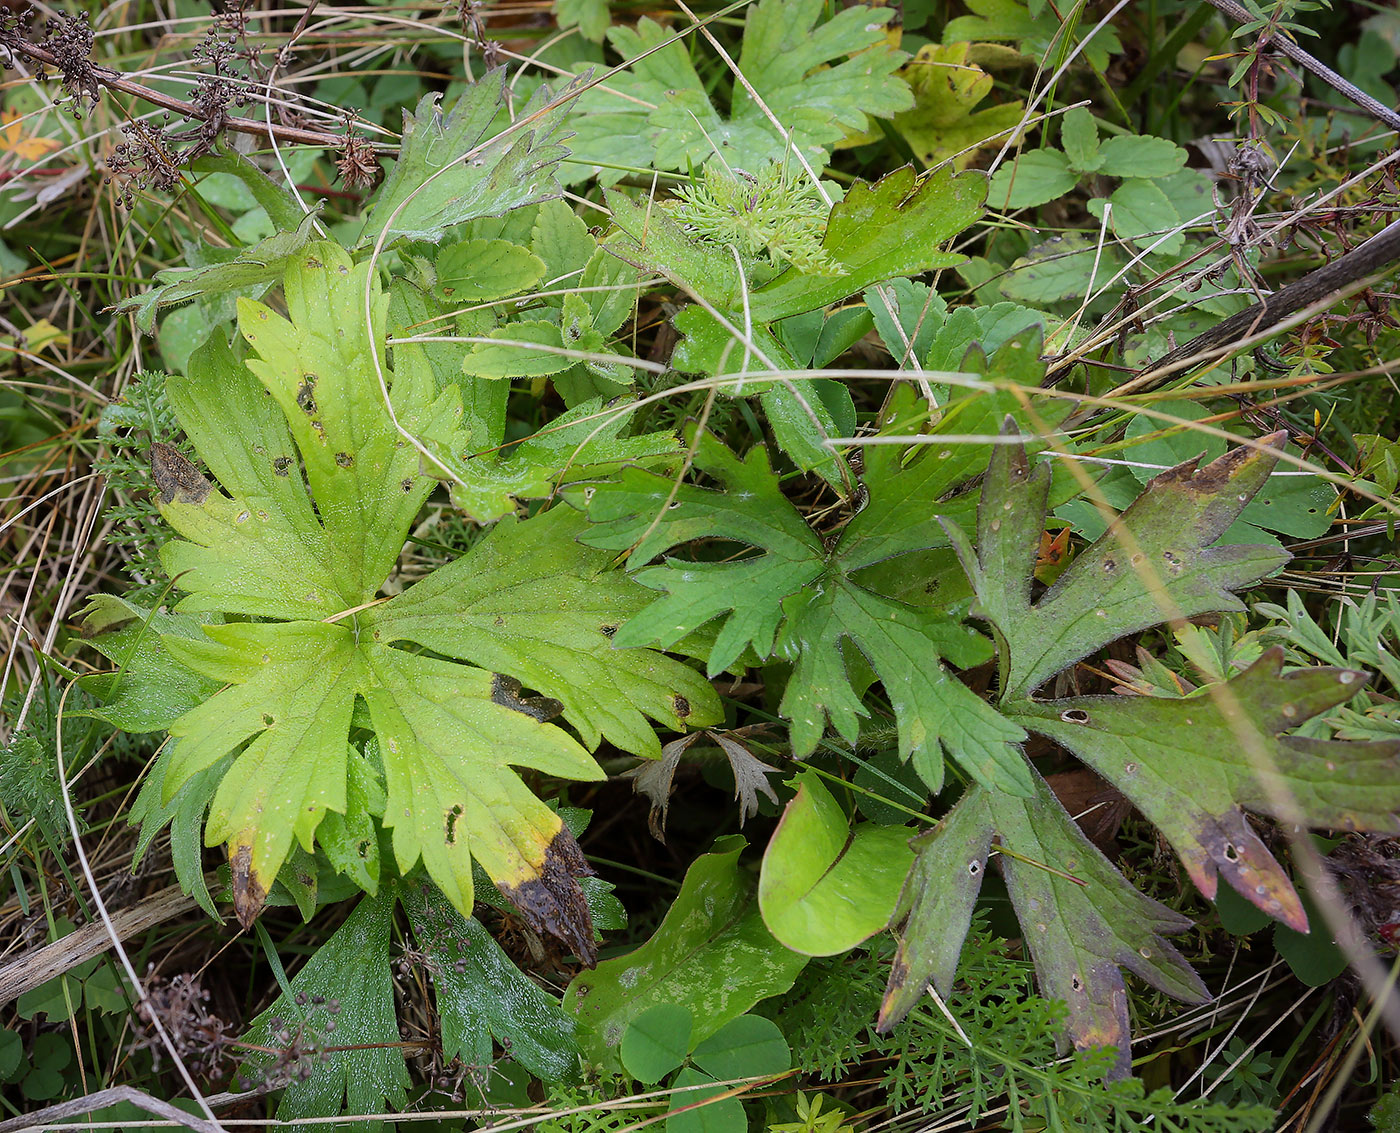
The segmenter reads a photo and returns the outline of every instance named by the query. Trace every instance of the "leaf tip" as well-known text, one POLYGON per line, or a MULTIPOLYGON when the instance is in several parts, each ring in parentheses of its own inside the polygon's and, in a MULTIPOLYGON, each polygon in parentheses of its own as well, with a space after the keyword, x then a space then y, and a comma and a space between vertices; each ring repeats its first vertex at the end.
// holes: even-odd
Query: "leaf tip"
POLYGON ((236 916, 242 928, 246 931, 251 929, 264 907, 267 894, 261 879, 253 868, 251 843, 245 842, 240 844, 229 843, 232 899, 236 916))
POLYGON ((594 928, 586 899, 578 881, 580 877, 594 875, 577 842, 566 828, 561 827, 547 846, 543 861, 536 875, 514 884, 496 880, 504 896, 514 904, 529 925, 537 931, 555 936, 571 947, 585 966, 592 967, 597 964, 597 948, 594 928))

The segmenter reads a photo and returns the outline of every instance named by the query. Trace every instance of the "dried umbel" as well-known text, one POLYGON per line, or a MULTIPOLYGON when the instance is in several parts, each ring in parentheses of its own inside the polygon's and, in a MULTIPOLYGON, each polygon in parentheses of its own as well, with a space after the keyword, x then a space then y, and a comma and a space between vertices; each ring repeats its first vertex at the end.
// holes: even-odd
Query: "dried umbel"
MULTIPOLYGON (((211 1080, 222 1076, 225 1062, 238 1031, 208 1010, 209 992, 201 986, 197 975, 179 974, 166 981, 154 980, 146 989, 146 998, 136 1006, 139 1017, 149 1026, 154 1012, 169 1037, 177 1055, 196 1074, 211 1080)), ((159 1071, 165 1044, 153 1027, 133 1042, 131 1051, 151 1049, 155 1068, 159 1071)))

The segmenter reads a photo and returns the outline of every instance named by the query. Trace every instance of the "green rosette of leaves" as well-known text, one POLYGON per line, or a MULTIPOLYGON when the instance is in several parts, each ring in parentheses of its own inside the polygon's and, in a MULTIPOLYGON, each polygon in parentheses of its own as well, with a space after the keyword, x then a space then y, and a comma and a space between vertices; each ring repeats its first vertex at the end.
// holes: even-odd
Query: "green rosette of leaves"
POLYGON ((164 547, 161 559, 182 593, 173 626, 127 675, 128 686, 182 668, 213 683, 184 682, 165 704, 172 738, 137 808, 150 824, 208 812, 204 843, 228 847, 235 912, 246 926, 256 917, 285 862, 315 851, 372 893, 379 882, 381 840, 401 874, 420 863, 460 913, 471 916, 475 861, 535 928, 561 936, 587 962, 595 953, 594 932, 577 878, 589 869, 561 818, 521 780, 520 771, 580 781, 603 778, 590 753, 602 740, 643 757, 660 755, 651 720, 676 730, 719 720, 718 700, 702 674, 654 650, 612 648, 613 632, 648 602, 651 595, 575 538, 585 521, 568 507, 498 523, 480 544, 397 594, 384 589, 418 512, 437 482, 423 472, 416 435, 448 444, 461 428, 460 395, 405 353, 397 371, 381 365, 388 301, 374 273, 333 243, 310 245, 285 273, 286 318, 260 302, 240 301, 239 328, 251 351, 245 361, 215 336, 168 389, 182 425, 217 484, 170 446, 152 446, 161 513, 180 536, 164 547))

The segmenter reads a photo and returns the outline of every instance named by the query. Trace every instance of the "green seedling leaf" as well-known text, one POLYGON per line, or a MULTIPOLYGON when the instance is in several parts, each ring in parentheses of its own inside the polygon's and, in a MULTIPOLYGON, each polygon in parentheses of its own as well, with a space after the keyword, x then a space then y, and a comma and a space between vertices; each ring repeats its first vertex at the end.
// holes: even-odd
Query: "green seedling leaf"
POLYGON ((964 168, 970 163, 977 149, 1017 138, 1023 107, 1020 100, 973 111, 991 93, 994 78, 968 59, 969 43, 945 45, 925 44, 902 70, 914 95, 915 107, 894 116, 893 125, 925 166, 932 166, 951 158, 956 168, 964 168))
POLYGON ((788 783, 797 788, 765 852, 758 893, 765 924, 785 946, 808 955, 832 955, 845 952, 887 925, 912 860, 908 828, 863 823, 852 829, 849 820, 816 773, 808 771, 788 783))
POLYGON ((1186 151, 1167 139, 1130 133, 1113 137, 1103 142, 1098 151, 1101 162, 1096 171, 1104 176, 1138 179, 1156 179, 1168 177, 1182 168, 1188 156, 1186 151))
POLYGON ((546 264, 529 249, 505 240, 471 239, 445 245, 436 258, 437 293, 442 302, 466 303, 498 299, 517 294, 534 286, 545 274, 546 264))
POLYGON ((690 1056, 695 1065, 719 1081, 782 1073, 791 1067, 791 1051, 778 1025, 768 1018, 745 1014, 733 1019, 712 1036, 695 1046, 690 1056))
POLYGON ((1093 173, 1103 165, 1104 159, 1101 154, 1097 127, 1090 112, 1081 106, 1067 112, 1061 120, 1061 145, 1071 169, 1081 175, 1093 173))
MULTIPOLYGON (((366 1114, 402 1109, 407 1101, 408 1074, 400 1044, 389 950, 394 896, 364 897, 351 915, 291 980, 291 995, 284 994, 254 1020, 243 1042, 277 1052, 294 1048, 302 1053, 289 1069, 291 1077, 278 1105, 277 1116, 285 1121, 347 1113, 366 1114)), ((259 1055, 244 1065, 243 1075, 255 1079, 274 1059, 259 1055)), ((379 1129, 383 1122, 366 1122, 369 1128, 379 1129)))
POLYGON ((994 208, 1020 209, 1038 206, 1067 195, 1078 183, 1079 177, 1070 167, 1069 159, 1061 151, 1047 148, 1024 151, 1017 159, 1002 166, 992 177, 988 194, 988 204, 994 208))
POLYGON ((576 976, 565 994, 564 1007, 578 1018, 580 1050, 586 1061, 604 1071, 622 1070, 619 1047, 632 1022, 656 1004, 674 1004, 689 1008, 694 1022, 690 1043, 701 1043, 760 1000, 787 990, 809 959, 782 946, 765 927, 746 872, 737 866, 743 840, 732 837, 691 865, 680 891, 655 934, 639 948, 576 976))
POLYGON ((615 25, 606 32, 610 44, 632 67, 582 95, 572 124, 578 133, 572 144, 580 164, 566 175, 579 181, 597 172, 605 184, 616 181, 623 170, 592 169, 585 163, 677 170, 700 167, 719 151, 728 165, 755 171, 771 161, 783 161, 794 147, 817 169, 826 166, 833 148, 847 136, 865 133, 874 118, 886 118, 911 106, 909 89, 894 73, 906 57, 889 45, 884 28, 892 16, 888 9, 855 6, 826 19, 823 0, 762 0, 748 9, 738 66, 747 84, 735 84, 727 118, 716 108, 683 43, 672 42, 674 31, 644 16, 634 29, 615 25))
POLYGON ((464 918, 434 885, 406 882, 398 888, 399 898, 408 914, 418 948, 426 955, 440 1027, 443 1056, 449 1061, 455 1056, 468 1066, 488 1066, 493 1060, 493 1040, 508 1049, 512 1058, 541 1079, 554 1082, 571 1076, 577 1065, 573 1018, 561 1009, 557 1000, 521 972, 476 918, 464 918))
MULTIPOLYGON (((1153 245, 1155 250, 1166 255, 1176 254, 1184 240, 1184 233, 1176 232, 1164 240, 1159 238, 1181 223, 1181 218, 1164 192, 1153 182, 1139 178, 1130 178, 1115 189, 1107 201, 1111 205, 1110 224, 1113 231, 1120 239, 1153 245)), ((1088 203, 1089 212, 1102 219, 1105 213, 1105 200, 1096 197, 1088 203)))
POLYGON ((690 1049, 693 1023, 690 1008, 680 1004, 660 1003, 647 1009, 631 1022, 623 1036, 619 1051, 623 1067, 632 1077, 647 1085, 653 1085, 683 1064, 690 1049))
POLYGON ((156 273, 156 285, 142 294, 119 301, 114 309, 119 312, 134 311, 137 328, 148 334, 154 333, 157 315, 161 311, 197 298, 242 293, 257 297, 282 278, 288 266, 316 236, 318 217, 309 212, 293 230, 279 232, 241 250, 208 249, 205 256, 216 261, 201 267, 164 268, 156 273))
MULTIPOLYGON (((170 724, 176 743, 162 770, 162 808, 184 785, 236 752, 212 797, 205 840, 229 845, 235 909, 245 926, 255 918, 294 841, 308 852, 327 813, 358 824, 383 791, 382 814, 401 873, 421 860, 464 917, 473 906, 475 860, 537 930, 560 935, 585 960, 594 955, 594 933, 577 877, 588 872, 577 845, 556 814, 525 787, 512 766, 584 780, 602 775, 585 750, 606 739, 638 755, 655 756, 661 748, 647 717, 678 728, 721 718, 713 688, 689 667, 650 653, 613 651, 608 638, 646 602, 636 585, 574 539, 584 521, 565 507, 523 523, 503 522, 469 552, 388 601, 375 599, 433 482, 393 426, 372 364, 370 335, 383 336, 385 304, 374 280, 335 245, 315 245, 287 275, 287 319, 258 304, 244 305, 241 328, 256 352, 245 367, 217 340, 169 391, 183 426, 226 495, 174 449, 154 454, 163 516, 185 538, 166 544, 162 561, 187 594, 178 608, 232 612, 264 619, 203 627, 200 638, 167 633, 161 644, 181 665, 225 687, 170 724), (369 710, 356 723, 376 733, 383 782, 363 783, 352 807, 347 740, 358 702, 369 710), (367 328, 362 314, 366 287, 377 321, 367 328), (558 715, 585 743, 549 720, 558 715), (543 699, 518 695, 526 684, 543 699)), ((385 378, 400 421, 424 421, 441 436, 459 420, 451 392, 439 392, 430 366, 414 365, 385 378)), ((331 830, 331 843, 344 849, 344 823, 331 830)), ((368 862, 351 873, 374 882, 368 862)))
MULTIPOLYGON (((708 663, 712 676, 733 665, 749 648, 760 657, 780 656, 796 662, 779 710, 793 721, 792 742, 798 756, 814 751, 828 719, 852 743, 868 710, 853 686, 844 649, 856 647, 883 683, 899 725, 901 758, 911 759, 933 790, 941 786, 944 749, 974 774, 1013 792, 1030 790, 1023 759, 1013 746, 1024 736, 937 664, 939 656, 965 668, 987 658, 986 643, 940 610, 915 607, 865 588, 853 573, 901 554, 945 543, 934 517, 936 503, 973 470, 938 445, 917 445, 905 463, 901 446, 870 446, 865 481, 869 500, 829 550, 783 495, 763 449, 756 448, 742 461, 711 435, 691 432, 696 466, 726 489, 701 488, 633 468, 598 488, 589 504, 588 543, 615 551, 630 550, 629 566, 641 567, 663 550, 696 539, 723 539, 752 548, 755 553, 718 562, 669 561, 637 572, 640 583, 665 595, 620 630, 615 643, 675 642, 717 618, 721 622, 708 663)), ((948 413, 949 427, 961 430, 967 418, 948 413)))
POLYGON ((488 73, 464 93, 445 116, 440 107, 440 94, 424 94, 412 117, 405 114, 404 132, 397 162, 389 174, 359 238, 359 247, 371 245, 382 236, 439 241, 448 227, 479 217, 503 215, 511 210, 560 195, 554 169, 568 152, 562 144, 569 87, 556 98, 543 84, 517 117, 518 129, 500 121, 504 95, 505 69, 498 69, 488 73))

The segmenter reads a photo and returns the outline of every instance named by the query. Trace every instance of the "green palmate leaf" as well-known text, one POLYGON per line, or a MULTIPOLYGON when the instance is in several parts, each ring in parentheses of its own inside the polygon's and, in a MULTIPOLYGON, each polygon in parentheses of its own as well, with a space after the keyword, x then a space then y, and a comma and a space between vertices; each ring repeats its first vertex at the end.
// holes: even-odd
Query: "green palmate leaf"
POLYGON ((1049 467, 1031 468, 1023 450, 1010 444, 996 447, 979 509, 977 554, 959 536, 955 541, 978 596, 980 610, 997 631, 1001 654, 1003 703, 1026 698, 1052 676, 1108 642, 1159 623, 1164 617, 1185 618, 1208 612, 1241 610, 1245 607, 1230 591, 1263 577, 1287 561, 1286 552, 1261 546, 1212 546, 1268 478, 1276 459, 1269 447, 1281 445, 1283 434, 1274 434, 1259 448, 1240 447, 1199 470, 1191 460, 1154 478, 1144 493, 1033 605, 1030 599, 1031 569, 1041 535, 1050 480, 1049 467))
POLYGON ((855 573, 900 554, 946 544, 933 519, 936 503, 970 473, 968 464, 941 456, 938 445, 918 446, 903 465, 901 446, 871 446, 865 481, 869 500, 829 550, 783 496, 761 448, 742 461, 710 435, 694 433, 695 466, 722 485, 724 491, 683 484, 641 470, 627 469, 616 483, 599 486, 588 507, 595 526, 584 536, 592 545, 631 552, 630 564, 641 566, 663 549, 699 538, 724 539, 759 552, 714 563, 671 560, 637 573, 643 585, 666 593, 619 632, 618 643, 673 642, 717 618, 722 619, 709 660, 712 675, 732 665, 750 648, 758 657, 781 656, 796 662, 779 710, 792 720, 793 749, 802 756, 815 750, 827 719, 852 743, 868 710, 853 685, 846 648, 859 649, 884 684, 899 727, 901 756, 914 764, 934 789, 941 785, 944 748, 977 777, 1016 793, 1030 790, 1023 759, 1013 746, 1024 734, 938 665, 941 656, 964 668, 987 658, 986 643, 939 609, 917 608, 862 586, 855 573))
POLYGON ((863 823, 852 829, 847 817, 815 772, 808 771, 788 783, 797 787, 765 852, 758 894, 766 925, 785 946, 807 955, 832 955, 847 951, 887 925, 912 858, 908 828, 863 823))
MULTIPOLYGON (((387 1107, 398 1110, 406 1104, 409 1077, 400 1044, 389 952, 394 897, 386 894, 364 898, 346 921, 291 980, 292 995, 284 994, 254 1021, 244 1042, 272 1051, 294 1047, 303 1053, 289 1069, 291 1077, 278 1105, 277 1116, 286 1122, 347 1112, 354 1114, 383 1113, 387 1107)), ((273 1060, 259 1056, 249 1066, 263 1068, 273 1060)), ((365 1122, 365 1127, 377 1131, 383 1122, 365 1122)), ((314 1124, 293 1129, 316 1129, 314 1124)))
POLYGON ((915 107, 894 116, 893 125, 927 167, 952 158, 957 168, 964 168, 971 160, 977 147, 1016 140, 1023 107, 1020 101, 989 107, 975 112, 973 108, 992 92, 993 77, 968 60, 970 44, 924 45, 903 71, 914 93, 915 107))
MULTIPOLYGON (((888 45, 883 26, 890 20, 889 10, 853 7, 819 23, 825 11, 821 0, 763 0, 749 9, 737 67, 764 105, 760 106, 741 84, 736 84, 728 118, 716 109, 682 42, 661 46, 674 37, 673 31, 644 16, 635 29, 615 26, 607 31, 609 42, 633 67, 580 97, 573 147, 581 163, 681 170, 702 165, 718 152, 729 165, 756 171, 770 160, 783 160, 796 147, 815 167, 825 166, 833 148, 848 134, 865 132, 873 117, 887 117, 910 106, 909 90, 894 74, 905 56, 888 45)), ((578 181, 594 172, 584 164, 567 176, 578 181)), ((599 170, 605 184, 617 180, 623 170, 599 170)))
POLYGON ((580 1049, 587 1061, 603 1070, 621 1070, 619 1047, 630 1024, 659 1003, 688 1007, 694 1021, 689 1041, 693 1049, 759 1000, 786 990, 809 959, 780 945, 765 927, 746 873, 737 867, 743 839, 725 838, 712 853, 700 856, 689 869, 682 887, 655 934, 641 947, 573 978, 563 1004, 578 1018, 580 1049))
MULTIPOLYGON (((643 651, 612 651, 608 637, 646 601, 634 583, 608 568, 608 556, 575 543, 582 519, 566 508, 498 527, 466 555, 388 601, 374 599, 433 480, 418 473, 419 456, 395 431, 370 361, 371 345, 359 307, 368 286, 372 312, 385 310, 374 282, 333 245, 317 245, 287 275, 288 320, 259 305, 246 305, 241 327, 259 355, 242 366, 221 343, 212 343, 170 393, 185 430, 228 495, 217 490, 173 449, 154 454, 163 516, 185 539, 166 544, 162 560, 187 594, 179 609, 222 610, 271 620, 205 626, 200 637, 168 633, 161 643, 186 669, 226 687, 170 724, 176 743, 163 770, 162 802, 232 753, 239 753, 212 798, 206 841, 229 844, 235 908, 245 925, 255 917, 294 840, 309 851, 328 813, 343 816, 328 828, 331 850, 361 883, 376 884, 377 866, 357 853, 373 816, 389 829, 401 873, 420 859, 460 912, 471 914, 474 859, 538 929, 559 934, 585 959, 593 954, 593 932, 576 877, 587 871, 576 843, 554 812, 523 786, 512 766, 575 779, 602 775, 579 741, 547 720, 559 712, 592 748, 605 738, 641 756, 660 752, 647 717, 678 727, 718 721, 718 702, 707 681, 683 664, 643 651), (347 739, 358 701, 366 705, 384 778, 349 769, 347 739), (518 697, 522 683, 544 694, 543 702, 518 697)), ((461 417, 450 391, 439 394, 432 368, 420 358, 386 380, 399 421, 424 422, 428 435, 450 433, 461 417)))
POLYGON ((383 235, 437 241, 448 227, 478 217, 502 215, 513 209, 560 195, 554 169, 568 151, 562 146, 566 102, 550 107, 555 98, 543 85, 516 118, 516 129, 500 120, 506 72, 501 68, 488 73, 459 98, 447 115, 442 114, 439 94, 423 95, 412 118, 405 114, 404 138, 398 157, 360 234, 359 246, 371 245, 383 235))
POLYGON ((1366 674, 1350 669, 1312 668, 1281 676, 1283 649, 1275 646, 1241 674, 1203 696, 1172 700, 1155 697, 1080 697, 1024 706, 1015 716, 1029 728, 1053 737, 1123 791, 1171 842, 1198 888, 1208 897, 1215 896, 1218 873, 1243 896, 1297 931, 1307 931, 1307 917, 1287 876, 1246 820, 1241 808, 1333 828, 1393 831, 1400 828, 1400 741, 1359 742, 1309 739, 1282 735, 1313 716, 1351 698, 1363 685, 1366 674))
POLYGON ((121 300, 115 307, 118 312, 134 311, 137 326, 147 334, 154 333, 156 317, 161 310, 204 296, 222 296, 238 292, 260 294, 282 278, 288 264, 315 238, 318 217, 309 212, 294 230, 282 231, 241 250, 209 249, 206 254, 218 260, 203 267, 161 269, 156 275, 156 285, 141 295, 121 300))

